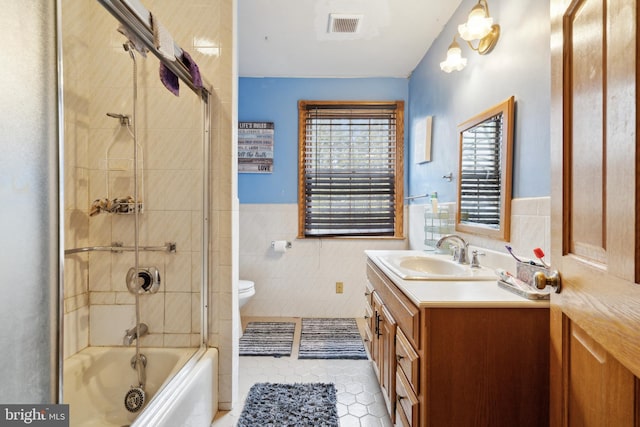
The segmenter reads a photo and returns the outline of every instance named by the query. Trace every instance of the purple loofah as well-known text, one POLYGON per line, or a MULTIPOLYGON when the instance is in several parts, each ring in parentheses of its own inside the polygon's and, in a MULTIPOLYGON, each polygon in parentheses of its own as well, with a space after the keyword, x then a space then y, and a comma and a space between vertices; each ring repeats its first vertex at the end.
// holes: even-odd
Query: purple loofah
POLYGON ((159 70, 160 79, 166 88, 176 96, 179 96, 179 80, 177 76, 161 62, 159 70))
POLYGON ((189 70, 193 83, 196 88, 203 88, 202 80, 198 65, 195 62, 187 52, 183 50, 182 61, 189 70))

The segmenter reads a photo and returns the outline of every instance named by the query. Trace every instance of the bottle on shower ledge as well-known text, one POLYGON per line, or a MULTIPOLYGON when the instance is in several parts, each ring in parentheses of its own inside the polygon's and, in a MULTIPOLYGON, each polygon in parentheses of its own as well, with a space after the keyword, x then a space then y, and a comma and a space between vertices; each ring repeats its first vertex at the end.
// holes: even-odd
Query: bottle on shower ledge
POLYGON ((430 199, 431 201, 432 213, 434 216, 438 214, 438 203, 437 192, 433 192, 435 193, 432 193, 430 199))

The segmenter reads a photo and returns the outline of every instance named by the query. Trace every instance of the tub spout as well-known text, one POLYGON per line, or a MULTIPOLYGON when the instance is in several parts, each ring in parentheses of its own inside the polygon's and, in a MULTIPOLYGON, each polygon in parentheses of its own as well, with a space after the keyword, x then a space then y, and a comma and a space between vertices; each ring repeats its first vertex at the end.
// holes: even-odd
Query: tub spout
POLYGON ((123 345, 128 346, 132 344, 134 340, 147 334, 148 332, 148 326, 144 323, 140 323, 140 324, 129 329, 125 331, 125 335, 123 339, 123 345), (139 330, 139 337, 138 334, 138 328, 139 330))

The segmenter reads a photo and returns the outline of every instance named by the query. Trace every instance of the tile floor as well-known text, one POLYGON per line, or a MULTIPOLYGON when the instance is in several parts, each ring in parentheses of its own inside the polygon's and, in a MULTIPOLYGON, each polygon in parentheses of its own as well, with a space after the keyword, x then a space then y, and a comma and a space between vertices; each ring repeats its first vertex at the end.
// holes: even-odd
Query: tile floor
POLYGON ((232 411, 220 411, 215 417, 212 427, 231 427, 235 426, 241 414, 246 396, 251 386, 258 382, 280 382, 285 383, 308 382, 333 382, 337 390, 337 408, 340 419, 340 427, 388 427, 393 426, 387 413, 383 397, 375 376, 370 360, 297 360, 297 354, 300 332, 300 318, 243 318, 243 325, 250 321, 284 321, 297 322, 291 357, 240 357, 239 368, 239 402, 232 411))

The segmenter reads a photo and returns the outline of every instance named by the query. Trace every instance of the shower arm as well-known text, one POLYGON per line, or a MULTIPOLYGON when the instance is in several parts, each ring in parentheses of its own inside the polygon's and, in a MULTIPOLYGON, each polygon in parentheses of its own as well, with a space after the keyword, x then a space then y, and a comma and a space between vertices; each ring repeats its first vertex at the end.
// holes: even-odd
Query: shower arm
MULTIPOLYGON (((68 249, 64 251, 65 256, 73 254, 86 252, 105 251, 116 253, 136 251, 134 246, 123 246, 123 242, 113 242, 111 246, 97 246, 68 249)), ((177 249, 177 246, 175 242, 167 242, 162 246, 140 246, 137 248, 141 251, 162 251, 170 253, 175 253, 177 249)))

